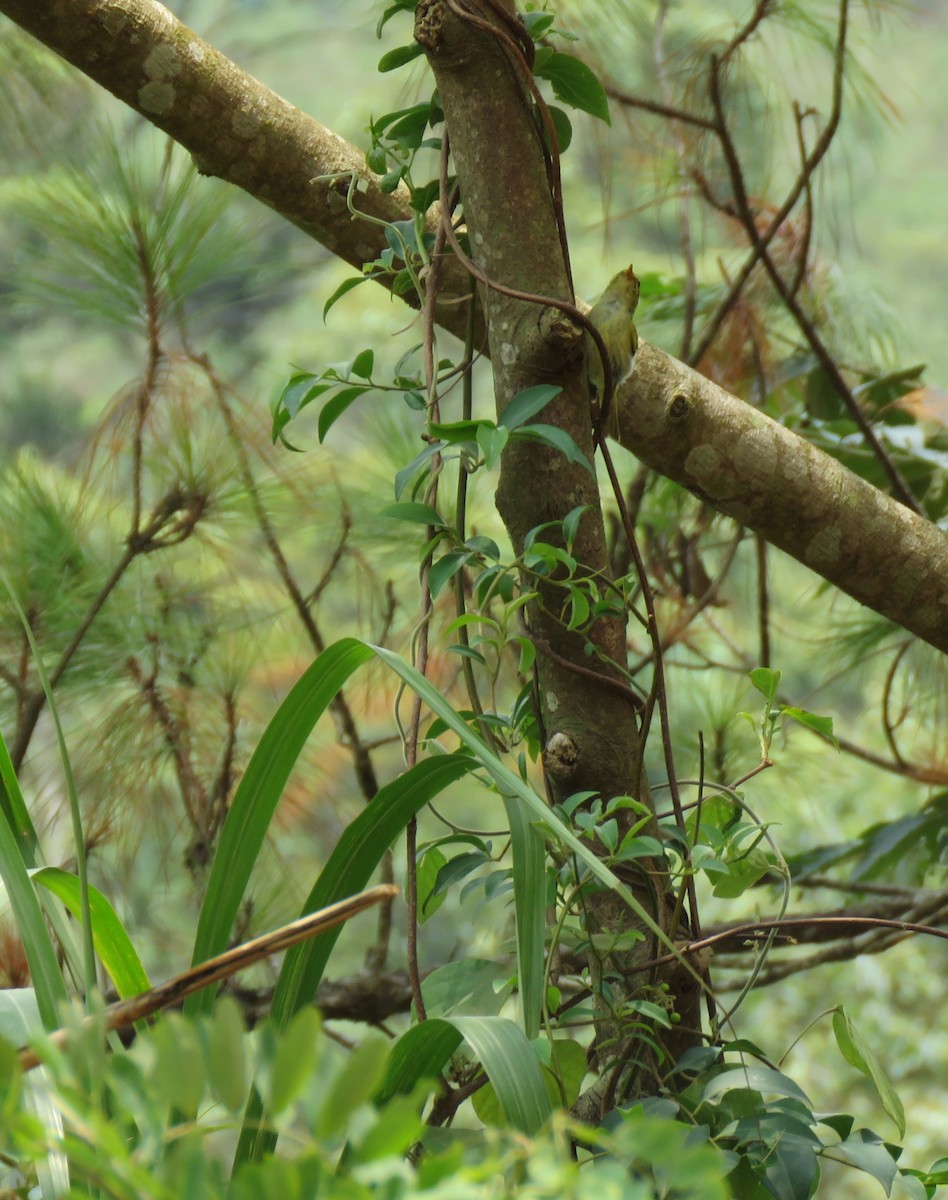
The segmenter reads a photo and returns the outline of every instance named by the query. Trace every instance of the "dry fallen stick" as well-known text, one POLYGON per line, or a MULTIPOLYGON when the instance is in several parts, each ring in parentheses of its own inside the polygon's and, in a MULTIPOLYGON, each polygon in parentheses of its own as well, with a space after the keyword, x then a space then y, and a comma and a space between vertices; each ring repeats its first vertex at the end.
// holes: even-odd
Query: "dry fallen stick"
MULTIPOLYGON (((146 992, 111 1005, 101 1014, 87 1018, 86 1025, 101 1025, 107 1033, 132 1024, 176 1003, 188 995, 223 979, 271 954, 279 952, 331 929, 370 907, 391 899, 398 894, 399 888, 390 884, 384 884, 355 895, 238 946, 204 962, 146 992)), ((41 1058, 31 1046, 19 1050, 19 1065, 25 1071, 40 1064, 41 1058)), ((63 1047, 68 1039, 69 1031, 61 1028, 45 1039, 44 1044, 63 1047)))

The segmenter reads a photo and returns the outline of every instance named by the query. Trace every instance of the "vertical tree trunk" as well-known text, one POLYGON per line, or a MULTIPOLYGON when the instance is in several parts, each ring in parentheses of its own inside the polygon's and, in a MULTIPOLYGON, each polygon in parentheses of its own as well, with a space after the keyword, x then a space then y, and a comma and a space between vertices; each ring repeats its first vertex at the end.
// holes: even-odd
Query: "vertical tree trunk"
MULTIPOLYGON (((509 33, 487 5, 476 6, 476 24, 445 0, 421 0, 416 13, 416 38, 425 49, 435 75, 459 184, 472 255, 489 280, 517 291, 573 302, 535 109, 525 69, 509 33)), ((626 664, 625 614, 600 618, 581 635, 567 630, 561 614, 565 591, 551 583, 539 587, 539 600, 528 607, 527 618, 537 649, 537 676, 548 782, 556 801, 586 789, 608 799, 626 794, 649 803, 635 706, 611 663, 626 664), (593 642, 599 656, 587 656, 584 642, 593 642)), ((566 431, 592 462, 593 440, 580 327, 554 308, 517 299, 486 286, 480 295, 486 314, 498 420, 514 396, 537 383, 556 383, 563 389, 539 418, 566 431)), ((580 565, 576 577, 609 578, 603 516, 595 478, 547 445, 516 441, 503 454, 496 504, 518 555, 531 528, 563 520, 576 506, 587 506, 572 551, 580 565)), ((604 1084, 584 1114, 656 1085, 628 1067, 641 1058, 617 1022, 603 1010, 599 1033, 604 1084)), ((627 880, 664 929, 670 912, 668 885, 662 863, 651 861, 627 880)), ((597 929, 617 934, 633 927, 634 916, 616 896, 600 891, 589 899, 588 910, 597 929)), ((650 937, 599 964, 597 974, 621 972, 654 955, 650 937)), ((698 1023, 694 992, 681 1021, 693 1031, 698 1023)), ((652 980, 640 974, 618 989, 633 992, 652 980)), ((560 541, 553 531, 545 530, 543 540, 560 541)), ((668 1050, 676 1057, 682 1044, 668 1050)))

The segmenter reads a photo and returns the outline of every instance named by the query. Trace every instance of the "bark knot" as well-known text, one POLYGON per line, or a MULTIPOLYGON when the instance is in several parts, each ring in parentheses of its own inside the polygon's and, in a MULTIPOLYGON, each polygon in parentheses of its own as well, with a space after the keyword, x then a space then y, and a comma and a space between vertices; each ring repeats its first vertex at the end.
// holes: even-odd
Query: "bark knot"
POLYGON ((445 7, 444 0, 420 0, 416 12, 414 31, 415 40, 427 51, 436 51, 443 44, 443 24, 445 13, 445 7))
POLYGON ((668 412, 668 417, 671 422, 681 422, 688 416, 691 407, 688 399, 683 393, 679 392, 674 395, 669 405, 668 412))
POLYGON ((577 744, 571 736, 562 732, 554 732, 547 740, 543 754, 543 763, 550 776, 559 781, 567 779, 574 774, 579 764, 580 753, 577 744))

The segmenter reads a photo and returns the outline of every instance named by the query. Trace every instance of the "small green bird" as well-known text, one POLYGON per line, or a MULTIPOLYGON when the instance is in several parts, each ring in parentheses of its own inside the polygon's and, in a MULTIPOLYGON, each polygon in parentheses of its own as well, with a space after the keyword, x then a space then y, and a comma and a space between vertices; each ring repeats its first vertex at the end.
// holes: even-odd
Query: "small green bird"
MULTIPOLYGON (((587 316, 601 336, 608 352, 614 391, 631 372, 638 345, 638 337, 633 318, 639 300, 640 283, 631 266, 615 275, 587 316)), ((600 352, 591 336, 586 333, 586 367, 593 410, 597 415, 604 400, 604 372, 600 352)), ((609 433, 614 436, 618 433, 617 408, 613 395, 608 416, 609 433)))

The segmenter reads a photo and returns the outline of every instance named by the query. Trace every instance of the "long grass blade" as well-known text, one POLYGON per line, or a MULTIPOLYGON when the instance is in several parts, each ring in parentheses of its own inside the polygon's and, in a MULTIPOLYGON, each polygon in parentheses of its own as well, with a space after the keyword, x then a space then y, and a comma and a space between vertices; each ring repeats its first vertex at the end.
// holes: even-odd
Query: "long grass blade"
POLYGON ((37 865, 39 857, 39 840, 26 806, 6 744, 0 736, 0 801, 0 811, 13 835, 19 848, 23 863, 28 868, 37 865))
POLYGON ((634 914, 682 964, 703 989, 704 983, 652 916, 622 881, 568 828, 539 795, 494 754, 429 681, 392 651, 382 647, 374 647, 375 653, 418 694, 433 712, 444 720, 493 778, 502 796, 515 797, 523 802, 537 824, 564 847, 569 849, 603 885, 620 895, 634 914))
MULTIPOLYGON (((6 889, 17 928, 23 943, 29 965, 39 1011, 44 1027, 48 1030, 55 1029, 59 1022, 58 1007, 67 1000, 67 992, 56 954, 40 905, 21 852, 21 843, 6 819, 0 819, 0 876, 6 889)), ((0 735, 0 756, 9 761, 7 750, 0 735)))
POLYGON ((0 576, 2 582, 16 611, 30 646, 35 668, 43 690, 48 708, 53 720, 69 804, 79 885, 83 930, 82 944, 83 956, 83 981, 86 998, 90 1001, 96 986, 96 969, 90 905, 86 846, 78 795, 70 758, 54 694, 30 623, 13 589, 5 577, 0 576))
MULTIPOLYGON (((64 1130, 60 1109, 50 1094, 44 1073, 38 1073, 31 1078, 22 1080, 22 1100, 32 1112, 46 1136, 49 1146, 45 1156, 36 1160, 37 1181, 39 1186, 39 1195, 45 1200, 52 1200, 69 1192, 69 1169, 67 1157, 62 1150, 54 1147, 62 1142, 64 1130)), ((0 1035, 14 1047, 36 1034, 42 1026, 33 989, 10 989, 0 991, 0 1035)))
POLYGON ((419 1079, 438 1075, 463 1039, 483 1067, 493 1086, 502 1110, 511 1126, 528 1135, 535 1135, 550 1117, 553 1108, 536 1054, 522 1030, 510 1019, 494 1016, 455 1016, 430 1020, 409 1029, 393 1047, 385 1080, 377 1099, 384 1100, 395 1094, 410 1092, 419 1079))
MULTIPOLYGON (((90 883, 89 888, 89 905, 93 926, 93 937, 96 951, 115 987, 119 997, 123 999, 148 990, 151 985, 134 945, 107 897, 90 883)), ((32 873, 33 882, 40 884, 59 898, 76 919, 82 920, 81 886, 75 875, 55 867, 43 867, 32 873)))
MULTIPOLYGON (((477 766, 475 760, 465 755, 452 755, 424 760, 381 789, 375 798, 345 830, 303 906, 306 911, 328 904, 351 888, 364 886, 386 851, 408 822, 420 809, 452 783, 477 766)), ((338 935, 332 934, 316 943, 299 947, 288 954, 278 979, 271 1011, 271 1019, 280 1027, 284 1026, 298 1009, 312 1000, 338 935)), ((276 1146, 276 1134, 267 1128, 262 1100, 255 1091, 249 1101, 235 1161, 257 1160, 276 1146)))
MULTIPOLYGON (((373 655, 369 647, 353 639, 346 639, 328 647, 306 671, 281 704, 262 737, 244 773, 223 826, 198 921, 192 963, 196 965, 224 949, 274 813, 291 772, 318 719, 354 670, 373 655)), ((213 989, 208 989, 186 1004, 186 1012, 208 1011, 213 999, 213 989)))
POLYGON ((505 809, 510 829, 513 860, 513 881, 518 955, 519 995, 523 1028, 527 1038, 532 1041, 539 1033, 545 984, 545 942, 547 885, 545 869, 547 853, 541 827, 517 798, 504 797, 505 809))

